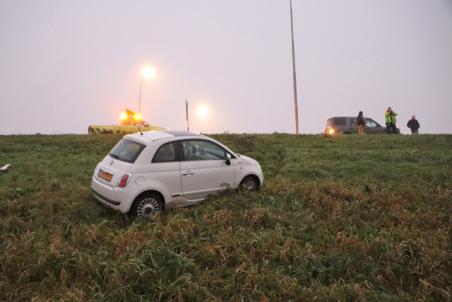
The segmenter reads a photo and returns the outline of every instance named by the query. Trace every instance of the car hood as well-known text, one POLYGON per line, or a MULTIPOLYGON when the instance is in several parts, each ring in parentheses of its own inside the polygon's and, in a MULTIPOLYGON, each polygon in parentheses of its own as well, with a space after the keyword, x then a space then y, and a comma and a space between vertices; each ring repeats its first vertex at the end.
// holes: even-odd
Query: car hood
POLYGON ((242 159, 246 164, 251 165, 258 165, 259 163, 254 159, 247 156, 241 155, 240 154, 240 159, 242 159))

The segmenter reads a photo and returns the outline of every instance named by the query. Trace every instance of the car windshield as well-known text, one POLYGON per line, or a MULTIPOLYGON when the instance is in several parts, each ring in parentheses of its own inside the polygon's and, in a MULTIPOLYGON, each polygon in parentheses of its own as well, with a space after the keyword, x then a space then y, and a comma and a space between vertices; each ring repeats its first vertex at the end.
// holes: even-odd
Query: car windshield
POLYGON ((371 119, 369 118, 367 118, 365 119, 366 127, 371 128, 381 127, 380 125, 371 119))
POLYGON ((145 147, 145 145, 136 142, 131 140, 125 139, 123 139, 117 143, 114 147, 109 154, 112 158, 120 160, 126 162, 130 163, 134 163, 137 158, 145 147))

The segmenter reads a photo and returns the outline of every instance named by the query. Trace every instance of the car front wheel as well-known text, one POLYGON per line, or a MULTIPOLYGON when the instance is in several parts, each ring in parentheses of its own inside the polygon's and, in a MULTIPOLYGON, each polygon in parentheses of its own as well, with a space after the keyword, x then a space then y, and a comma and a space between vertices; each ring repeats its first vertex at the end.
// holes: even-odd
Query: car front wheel
POLYGON ((253 176, 248 176, 244 178, 240 184, 240 188, 244 190, 251 191, 258 191, 260 185, 258 180, 257 177, 253 176))

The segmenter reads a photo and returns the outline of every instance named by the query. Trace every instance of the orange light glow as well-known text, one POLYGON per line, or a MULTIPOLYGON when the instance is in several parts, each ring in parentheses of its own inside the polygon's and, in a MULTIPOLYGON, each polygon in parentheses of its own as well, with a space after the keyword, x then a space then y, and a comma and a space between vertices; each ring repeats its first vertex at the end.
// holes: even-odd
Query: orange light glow
POLYGON ((328 134, 331 135, 335 134, 335 132, 334 128, 329 128, 328 130, 328 134))
POLYGON ((134 116, 134 120, 139 121, 143 119, 141 114, 140 113, 136 113, 134 116))
POLYGON ((120 120, 123 121, 127 120, 128 118, 128 116, 126 112, 121 112, 120 115, 120 120))

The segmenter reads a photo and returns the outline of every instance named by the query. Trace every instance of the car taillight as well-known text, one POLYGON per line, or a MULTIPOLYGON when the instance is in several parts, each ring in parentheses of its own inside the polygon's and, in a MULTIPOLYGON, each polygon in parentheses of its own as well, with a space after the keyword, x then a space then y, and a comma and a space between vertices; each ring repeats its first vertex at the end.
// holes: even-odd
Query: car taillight
POLYGON ((122 187, 126 187, 127 184, 130 176, 130 174, 124 174, 121 179, 119 183, 119 187, 124 188, 122 187))

